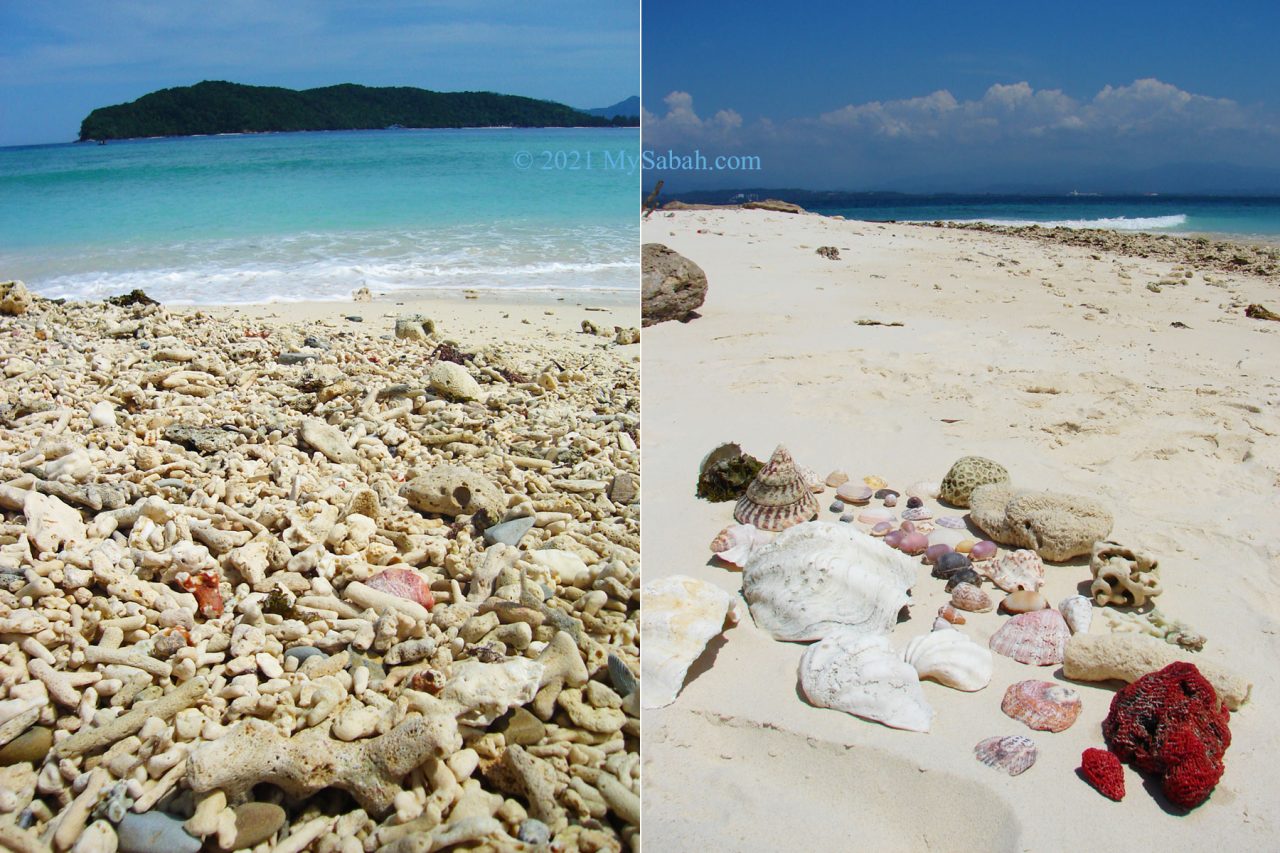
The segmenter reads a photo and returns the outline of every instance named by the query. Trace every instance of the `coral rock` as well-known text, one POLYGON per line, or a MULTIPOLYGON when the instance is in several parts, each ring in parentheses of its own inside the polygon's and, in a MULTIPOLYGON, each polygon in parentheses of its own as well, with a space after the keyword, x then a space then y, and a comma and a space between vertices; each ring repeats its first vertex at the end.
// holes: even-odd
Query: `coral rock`
POLYGON ((1090 588, 1090 593, 1099 606, 1112 605, 1142 607, 1148 599, 1159 595, 1162 591, 1157 560, 1143 553, 1130 549, 1111 541, 1097 541, 1092 545, 1090 565, 1094 580, 1090 588))
POLYGON ((464 366, 448 361, 438 361, 432 366, 428 375, 428 384, 431 391, 448 400, 463 402, 477 400, 483 397, 484 393, 481 387, 464 366))
POLYGON ((31 306, 33 299, 23 282, 15 280, 0 283, 0 313, 11 315, 19 315, 25 313, 31 306))
POLYGON ((1049 492, 1015 491, 1009 483, 993 483, 975 488, 970 496, 971 520, 995 541, 1005 545, 1031 549, 1047 560, 1064 561, 1080 555, 1091 553, 1094 541, 1106 538, 1112 529, 1113 519, 1111 513, 1097 501, 1087 497, 1049 492))
POLYGON ((938 495, 943 501, 958 507, 968 507, 971 493, 979 486, 994 483, 1008 482, 1009 478, 1008 470, 992 460, 976 456, 966 456, 955 462, 940 484, 938 495))
POLYGON ((1073 635, 1066 645, 1063 663, 1064 676, 1081 681, 1103 681, 1113 679, 1132 682, 1147 674, 1161 669, 1176 661, 1194 661, 1200 672, 1214 687, 1216 692, 1230 710, 1237 710, 1250 699, 1252 684, 1239 675, 1220 665, 1179 649, 1151 636, 1137 633, 1081 634, 1073 635))
POLYGON ((734 519, 742 524, 751 524, 762 530, 777 532, 797 524, 811 520, 818 515, 819 506, 802 474, 785 447, 779 445, 768 462, 757 474, 735 507, 734 519))
POLYGON ((1087 748, 1082 754, 1081 770, 1087 781, 1104 796, 1114 801, 1121 801, 1125 794, 1123 767, 1118 757, 1110 751, 1094 748, 1087 748))
POLYGON ((453 465, 437 465, 406 483, 399 492, 413 508, 421 512, 453 516, 464 514, 473 515, 483 510, 491 520, 501 518, 506 506, 506 500, 498 486, 486 476, 465 467, 453 465))
POLYGON ((1161 775, 1163 791, 1170 801, 1183 808, 1195 808, 1207 799, 1223 773, 1223 756, 1231 741, 1229 726, 1230 713, 1222 703, 1211 685, 1192 663, 1176 662, 1156 672, 1146 675, 1116 693, 1112 700, 1110 711, 1103 723, 1103 734, 1109 748, 1122 760, 1131 761, 1136 768, 1161 775))

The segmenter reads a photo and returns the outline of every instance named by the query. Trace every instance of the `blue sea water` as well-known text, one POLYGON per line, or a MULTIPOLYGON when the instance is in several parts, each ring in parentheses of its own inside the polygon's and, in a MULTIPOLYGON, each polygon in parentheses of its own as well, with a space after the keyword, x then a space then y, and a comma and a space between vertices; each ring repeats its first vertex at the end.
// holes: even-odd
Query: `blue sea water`
POLYGON ((1272 243, 1280 241, 1280 197, 1127 196, 1083 195, 1073 196, 843 195, 820 201, 806 200, 805 206, 817 212, 859 220, 924 222, 941 221, 974 221, 1005 225, 1039 225, 1048 227, 1095 228, 1179 235, 1206 235, 1272 243))
POLYGON ((637 129, 538 129, 404 130, 238 135, 0 149, 0 279, 19 278, 42 296, 92 299, 140 288, 168 303, 225 304, 345 298, 362 285, 376 292, 451 289, 633 291, 638 288, 639 236, 636 199, 640 174, 626 163, 640 151, 637 129))

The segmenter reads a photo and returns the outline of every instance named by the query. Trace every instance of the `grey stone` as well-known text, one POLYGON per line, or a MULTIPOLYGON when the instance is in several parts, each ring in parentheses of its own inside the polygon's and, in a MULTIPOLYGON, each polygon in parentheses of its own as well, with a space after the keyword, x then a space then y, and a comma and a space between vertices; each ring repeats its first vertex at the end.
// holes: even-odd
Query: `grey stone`
POLYGON ((163 439, 196 451, 204 455, 209 455, 230 449, 242 440, 241 436, 237 433, 215 427, 202 427, 178 424, 167 428, 163 435, 163 439))
POLYGON ((518 839, 527 844, 538 846, 549 844, 551 836, 550 828, 543 822, 534 818, 527 818, 518 825, 517 834, 518 839))
POLYGON ((516 547, 524 536, 532 529, 536 520, 531 516, 503 522, 487 528, 482 534, 486 545, 503 544, 516 547))
POLYGON ((704 303, 708 284, 706 274, 697 264, 662 244, 650 243, 642 246, 642 325, 647 326, 671 320, 687 321, 692 313, 704 303))
POLYGON ((235 808, 235 818, 236 834, 231 849, 236 850, 250 848, 266 840, 276 833, 284 823, 286 815, 284 809, 278 805, 270 803, 250 802, 235 808))
POLYGON ((130 812, 126 814, 116 828, 119 853, 198 853, 202 846, 201 840, 192 836, 185 831, 180 820, 161 812, 152 811, 141 814, 130 812))
POLYGON ((611 502, 621 506, 633 503, 639 495, 639 488, 636 479, 632 474, 624 472, 614 477, 608 486, 608 496, 611 502))
POLYGON ((315 353, 301 352, 286 352, 279 355, 277 359, 278 363, 284 365, 295 365, 314 360, 319 356, 315 353))
POLYGON ((327 654, 317 647, 307 645, 291 647, 284 652, 284 657, 297 659, 299 666, 306 660, 312 657, 319 656, 327 659, 327 654))

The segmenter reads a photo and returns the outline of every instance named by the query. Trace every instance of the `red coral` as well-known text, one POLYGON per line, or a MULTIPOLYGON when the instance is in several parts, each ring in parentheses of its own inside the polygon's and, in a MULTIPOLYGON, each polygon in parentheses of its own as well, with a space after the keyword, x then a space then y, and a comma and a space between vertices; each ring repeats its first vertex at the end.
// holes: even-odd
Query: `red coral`
POLYGON ((192 594, 196 599, 199 612, 207 618, 215 618, 221 615, 223 611, 223 601, 220 586, 220 575, 215 571, 210 570, 191 575, 182 572, 175 578, 181 587, 192 594))
POLYGON ((1223 773, 1223 756, 1231 741, 1229 727, 1230 712, 1221 703, 1214 689, 1192 663, 1176 662, 1160 670, 1146 675, 1119 691, 1113 698, 1108 716, 1103 723, 1103 734, 1110 749, 1122 760, 1131 761, 1137 769, 1161 774, 1164 793, 1174 804, 1189 809, 1199 805, 1207 799, 1223 773))
POLYGON ((1106 750, 1089 748, 1083 751, 1081 770, 1089 783, 1105 796, 1115 801, 1121 801, 1125 794, 1125 788, 1122 764, 1115 754, 1106 750))

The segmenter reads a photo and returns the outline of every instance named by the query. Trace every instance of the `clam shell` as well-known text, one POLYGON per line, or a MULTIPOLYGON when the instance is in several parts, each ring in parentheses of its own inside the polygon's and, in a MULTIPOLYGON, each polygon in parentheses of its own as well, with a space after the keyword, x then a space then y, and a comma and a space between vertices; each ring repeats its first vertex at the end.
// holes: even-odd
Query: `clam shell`
POLYGON ((1070 727, 1078 717, 1082 707, 1079 693, 1070 686, 1038 680, 1026 680, 1010 685, 1002 699, 1001 709, 1005 714, 1024 723, 1030 728, 1041 731, 1060 732, 1070 727))
POLYGON ((903 659, 914 667, 921 679, 930 679, 949 687, 968 692, 980 690, 989 685, 993 671, 993 659, 990 651, 957 630, 939 630, 912 639, 904 650, 903 659))
POLYGON ((771 540, 772 535, 748 524, 726 526, 712 541, 710 547, 712 552, 721 560, 734 566, 742 567, 755 549, 771 540))
POLYGON ((779 531, 814 518, 819 513, 819 507, 806 481, 787 450, 779 444, 770 460, 759 472, 735 507, 734 519, 742 524, 751 524, 762 530, 779 531))
POLYGON ((434 598, 426 580, 416 572, 408 569, 387 569, 369 578, 366 585, 372 588, 407 600, 414 601, 428 609, 434 606, 434 598))
POLYGON ((1000 556, 983 564, 981 573, 992 580, 994 584, 1007 592, 1019 590, 1037 591, 1045 582, 1045 569, 1042 559, 1032 550, 1018 550, 1000 556))
POLYGON ((1034 742, 1022 735, 986 738, 974 747, 975 756, 983 763, 992 768, 1006 772, 1011 776, 1019 775, 1033 765, 1037 757, 1037 752, 1034 742))
POLYGON ((927 507, 923 507, 909 508, 903 511, 902 516, 903 520, 918 521, 925 521, 933 518, 933 514, 927 507))
POLYGON ((703 652, 708 641, 736 622, 730 594, 712 584, 687 576, 676 575, 644 583, 642 591, 644 606, 641 617, 641 627, 645 645, 641 666, 642 707, 647 709, 664 707, 674 701, 681 689, 688 669, 703 652))
POLYGON ((1066 643, 1071 635, 1061 614, 1052 608, 1012 616, 991 638, 989 644, 992 650, 1022 663, 1042 666, 1062 663, 1066 643))
POLYGON ((883 522, 888 522, 894 520, 894 515, 891 511, 881 508, 866 508, 859 511, 857 515, 857 520, 861 523, 873 525, 883 522))
POLYGON ((742 590, 756 624, 776 639, 802 642, 821 638, 844 627, 863 633, 888 634, 896 624, 898 613, 908 601, 907 590, 913 585, 916 573, 914 563, 879 540, 848 526, 821 522, 810 522, 790 528, 754 552, 744 568, 742 590))
POLYGON ((1063 599, 1058 606, 1072 634, 1081 633, 1087 633, 1091 624, 1093 613, 1093 605, 1090 599, 1082 595, 1074 595, 1063 599))
POLYGON ((887 637, 838 630, 805 650, 799 665, 799 678, 802 690, 810 703, 816 706, 836 709, 895 728, 924 732, 929 730, 934 712, 925 700, 916 671, 891 650, 887 637))
POLYGON ((869 501, 873 494, 873 490, 869 487, 851 481, 843 484, 837 488, 837 497, 849 503, 865 503, 869 501))
POLYGON ((922 499, 935 499, 939 496, 940 490, 940 485, 938 482, 926 481, 920 481, 913 484, 906 489, 906 494, 910 497, 916 497, 922 499))
POLYGON ((952 592, 951 603, 958 609, 971 612, 986 612, 992 609, 993 603, 989 595, 979 587, 968 583, 961 583, 955 587, 952 592))
POLYGON ((942 527, 962 531, 967 529, 963 517, 959 516, 941 516, 934 520, 936 524, 942 527))

